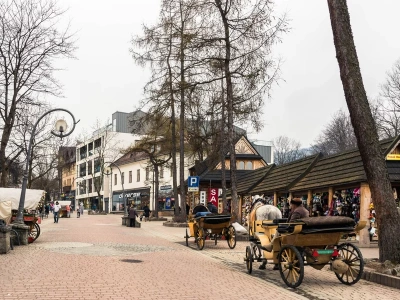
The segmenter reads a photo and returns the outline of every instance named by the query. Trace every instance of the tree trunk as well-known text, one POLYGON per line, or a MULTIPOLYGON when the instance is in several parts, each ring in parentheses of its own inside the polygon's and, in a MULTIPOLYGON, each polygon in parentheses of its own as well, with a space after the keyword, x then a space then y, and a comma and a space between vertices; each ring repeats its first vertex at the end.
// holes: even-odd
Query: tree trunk
POLYGON ((153 216, 154 218, 158 218, 158 207, 159 189, 159 171, 157 163, 153 164, 154 168, 154 182, 155 202, 155 206, 153 210, 153 216))
POLYGON ((227 98, 226 102, 227 106, 228 126, 228 141, 230 156, 230 167, 231 189, 231 207, 232 213, 234 217, 238 217, 239 213, 237 190, 236 165, 236 160, 234 140, 233 113, 233 91, 232 80, 230 70, 231 48, 229 26, 228 21, 226 16, 227 12, 223 9, 221 1, 215 0, 216 4, 219 10, 224 27, 225 54, 224 69, 225 74, 226 78, 226 84, 227 98))
POLYGON ((328 0, 328 4, 337 58, 340 70, 340 74, 347 104, 357 140, 358 147, 361 155, 368 182, 371 190, 373 202, 375 207, 379 238, 379 257, 380 261, 391 260, 391 261, 400 262, 400 240, 398 237, 400 230, 400 216, 396 207, 386 166, 385 159, 381 150, 375 125, 368 102, 367 97, 363 83, 351 28, 347 4, 346 0, 328 0))

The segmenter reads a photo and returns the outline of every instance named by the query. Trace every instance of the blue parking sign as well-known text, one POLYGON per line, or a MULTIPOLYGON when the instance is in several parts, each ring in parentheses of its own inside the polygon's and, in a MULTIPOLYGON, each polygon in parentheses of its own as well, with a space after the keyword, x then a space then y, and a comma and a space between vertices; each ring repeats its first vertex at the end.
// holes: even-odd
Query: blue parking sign
POLYGON ((199 191, 199 180, 200 182, 199 176, 189 176, 188 179, 188 192, 194 192, 199 191))

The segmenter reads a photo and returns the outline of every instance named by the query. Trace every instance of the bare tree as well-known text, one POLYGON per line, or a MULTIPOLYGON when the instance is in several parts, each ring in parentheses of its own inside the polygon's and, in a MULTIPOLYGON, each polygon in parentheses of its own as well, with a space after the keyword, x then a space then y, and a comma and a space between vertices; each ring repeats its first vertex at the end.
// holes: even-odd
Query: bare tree
POLYGON ((400 134, 400 60, 397 60, 391 70, 386 73, 386 79, 385 83, 381 85, 381 90, 376 104, 377 116, 377 124, 378 132, 382 138, 387 138, 396 136, 400 134))
POLYGON ((215 0, 214 4, 220 23, 215 23, 215 27, 222 30, 214 35, 216 41, 222 42, 223 55, 221 58, 224 65, 224 73, 226 84, 226 109, 228 124, 228 139, 230 156, 232 209, 234 215, 238 215, 239 211, 237 192, 236 163, 234 139, 234 120, 236 116, 243 114, 252 120, 253 125, 257 131, 260 127, 259 119, 260 109, 263 104, 264 96, 278 79, 279 67, 271 55, 272 45, 280 40, 280 34, 287 30, 285 17, 274 19, 272 3, 268 1, 251 1, 215 0))
POLYGON ((275 138, 273 142, 274 152, 274 163, 279 165, 291 162, 302 158, 306 156, 306 153, 301 148, 300 142, 290 138, 286 136, 280 136, 275 138))
POLYGON ((6 186, 9 165, 15 159, 8 148, 10 137, 20 115, 21 110, 36 104, 39 96, 45 94, 60 96, 60 87, 53 75, 56 69, 53 64, 54 60, 59 57, 70 57, 74 49, 71 35, 68 32, 68 27, 65 31, 61 31, 57 28, 58 22, 65 12, 58 9, 55 2, 50 0, 5 0, 0 3, 0 120, 1 124, 0 167, 2 174, 0 181, 0 186, 6 186))
POLYGON ((358 146, 361 156, 374 203, 376 211, 376 215, 379 234, 379 257, 380 261, 389 260, 395 262, 400 262, 400 240, 397 235, 400 231, 400 215, 396 207, 393 195, 385 160, 379 142, 377 131, 368 101, 362 78, 358 59, 350 23, 350 19, 346 0, 327 0, 330 16, 336 54, 340 70, 340 75, 347 104, 349 109, 351 121, 354 128, 358 146))
POLYGON ((343 111, 344 110, 340 110, 335 113, 332 119, 325 127, 322 132, 316 140, 314 145, 312 147, 313 152, 320 152, 326 155, 331 155, 337 153, 342 152, 346 150, 356 148, 357 146, 357 141, 354 134, 354 130, 350 120, 350 116, 343 111))

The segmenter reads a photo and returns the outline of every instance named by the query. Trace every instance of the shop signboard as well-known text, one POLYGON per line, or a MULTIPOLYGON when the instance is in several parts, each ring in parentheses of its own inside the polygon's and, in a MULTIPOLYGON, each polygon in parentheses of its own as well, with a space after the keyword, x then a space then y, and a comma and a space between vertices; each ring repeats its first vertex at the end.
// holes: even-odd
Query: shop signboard
POLYGON ((208 198, 208 202, 211 202, 213 205, 218 206, 218 189, 216 188, 209 188, 208 198))
MULTIPOLYGON (((206 191, 200 191, 200 198, 199 200, 200 204, 201 204, 205 205, 206 201, 206 191)), ((196 203, 197 205, 197 200, 196 203)))
POLYGON ((400 154, 389 154, 386 156, 386 160, 400 160, 400 154))
POLYGON ((167 197, 165 201, 165 207, 166 209, 170 209, 171 207, 171 198, 169 197, 167 197))

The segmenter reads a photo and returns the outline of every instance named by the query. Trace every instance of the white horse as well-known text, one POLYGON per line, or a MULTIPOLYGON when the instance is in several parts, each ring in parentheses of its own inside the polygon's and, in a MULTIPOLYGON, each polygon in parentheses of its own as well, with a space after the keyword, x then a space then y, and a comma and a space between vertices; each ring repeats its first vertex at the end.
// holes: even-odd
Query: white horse
MULTIPOLYGON (((282 215, 281 210, 273 205, 265 204, 265 203, 264 199, 260 198, 253 200, 250 214, 249 225, 249 232, 253 232, 254 235, 254 228, 250 229, 254 224, 255 221, 262 220, 268 220, 281 219, 282 215)), ((259 269, 265 269, 267 261, 265 259, 261 265, 260 265, 259 269)), ((274 270, 276 270, 278 266, 274 265, 274 270)))

